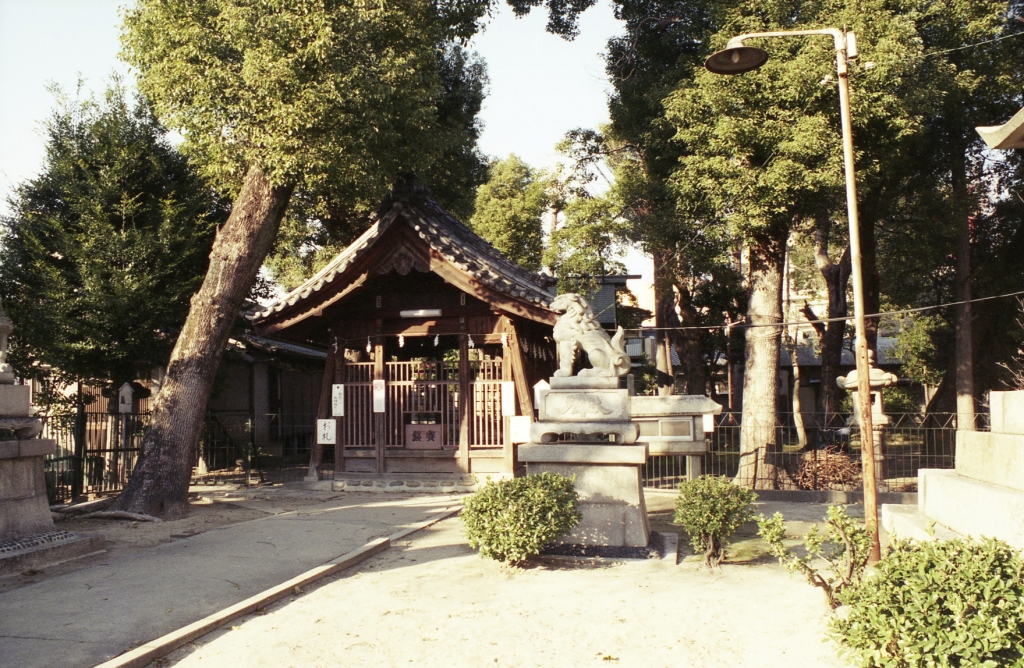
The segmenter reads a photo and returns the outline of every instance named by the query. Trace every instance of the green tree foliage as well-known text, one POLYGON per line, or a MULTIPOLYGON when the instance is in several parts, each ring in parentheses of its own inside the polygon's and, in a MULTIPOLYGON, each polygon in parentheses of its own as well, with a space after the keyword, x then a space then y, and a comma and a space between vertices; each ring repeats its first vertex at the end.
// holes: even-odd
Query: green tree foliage
POLYGON ((529 270, 536 272, 540 270, 543 248, 542 217, 548 206, 549 200, 547 179, 543 174, 532 168, 514 154, 490 164, 488 181, 478 188, 475 203, 475 212, 470 220, 470 225, 477 233, 490 242, 507 257, 529 270))
POLYGON ((33 376, 48 364, 62 380, 116 384, 133 379, 140 368, 166 364, 171 348, 185 318, 190 298, 201 282, 217 222, 223 220, 224 212, 211 190, 167 141, 166 133, 142 98, 126 99, 125 89, 115 82, 102 100, 71 100, 58 92, 58 108, 45 124, 46 158, 41 174, 21 185, 9 202, 12 213, 3 219, 0 281, 5 307, 15 323, 10 360, 22 376, 33 376))
MULTIPOLYGON (((430 189, 433 195, 443 206, 460 220, 469 221, 474 212, 474 193, 487 176, 487 162, 476 146, 480 130, 478 115, 483 101, 487 78, 484 62, 455 43, 438 50, 438 65, 443 91, 437 105, 438 132, 444 135, 436 160, 417 174, 430 189)), ((300 190, 293 196, 273 250, 267 259, 266 265, 272 278, 287 291, 296 287, 318 271, 362 232, 372 211, 369 202, 345 202, 326 194, 300 190)))

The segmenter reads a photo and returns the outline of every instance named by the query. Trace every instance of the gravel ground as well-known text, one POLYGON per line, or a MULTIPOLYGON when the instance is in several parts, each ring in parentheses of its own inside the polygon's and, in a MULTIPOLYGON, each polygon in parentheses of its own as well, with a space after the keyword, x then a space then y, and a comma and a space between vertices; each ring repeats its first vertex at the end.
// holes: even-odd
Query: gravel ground
MULTIPOLYGON (((579 666, 844 667, 831 641, 823 642, 829 612, 822 593, 764 556, 763 545, 746 530, 734 548, 735 562, 708 571, 693 556, 674 566, 660 560, 588 560, 548 557, 523 570, 513 570, 479 556, 467 546, 459 519, 450 519, 416 534, 381 555, 183 648, 153 665, 186 667, 235 666, 282 668, 288 666, 579 666)), ((766 504, 759 509, 767 514, 777 509, 807 525, 824 515, 825 506, 806 504, 766 504)), ((664 525, 672 495, 648 494, 653 525, 664 525)))

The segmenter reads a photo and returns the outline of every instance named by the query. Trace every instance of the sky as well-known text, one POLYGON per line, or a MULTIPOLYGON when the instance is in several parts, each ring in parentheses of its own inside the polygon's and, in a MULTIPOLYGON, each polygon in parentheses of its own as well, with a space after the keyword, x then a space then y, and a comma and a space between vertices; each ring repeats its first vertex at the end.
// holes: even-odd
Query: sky
MULTIPOLYGON (((545 32, 546 12, 536 9, 526 17, 518 20, 503 3, 483 33, 476 37, 471 46, 487 62, 490 87, 481 116, 484 128, 479 142, 482 152, 499 158, 514 153, 535 167, 552 168, 559 159, 553 148, 568 130, 579 127, 595 128, 608 121, 606 98, 611 87, 604 72, 603 52, 609 38, 623 31, 607 0, 583 13, 579 36, 571 42, 545 32)), ((0 0, 0 91, 4 91, 0 112, 0 212, 7 212, 6 199, 17 185, 39 173, 46 151, 39 125, 52 113, 56 100, 47 87, 54 83, 73 95, 81 77, 85 95, 102 92, 111 75, 118 72, 129 83, 133 80, 128 67, 118 59, 119 7, 131 4, 125 0, 0 0)), ((630 270, 638 266, 639 258, 630 258, 630 270)))

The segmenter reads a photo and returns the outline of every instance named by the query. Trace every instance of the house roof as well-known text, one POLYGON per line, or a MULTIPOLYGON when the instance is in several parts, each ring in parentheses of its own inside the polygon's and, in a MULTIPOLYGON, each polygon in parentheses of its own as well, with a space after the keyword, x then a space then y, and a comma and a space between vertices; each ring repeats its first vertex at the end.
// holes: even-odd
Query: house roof
MULTIPOLYGON (((879 337, 877 341, 878 365, 883 366, 898 365, 902 364, 902 360, 897 357, 895 348, 897 341, 894 337, 879 337)), ((800 343, 796 345, 797 359, 801 367, 810 367, 821 366, 821 358, 813 343, 800 343)), ((842 351, 840 366, 856 367, 855 355, 848 349, 844 347, 842 351)), ((779 356, 780 366, 791 367, 792 363, 789 353, 785 346, 781 346, 779 356)))
POLYGON ((429 247, 432 271, 435 259, 457 270, 445 274, 447 281, 454 276, 497 299, 512 305, 516 314, 553 325, 556 316, 549 308, 554 296, 545 277, 529 272, 504 256, 490 244, 441 207, 424 188, 414 181, 403 186, 382 206, 371 227, 314 276, 279 300, 249 315, 259 332, 279 330, 287 320, 289 325, 305 317, 318 314, 317 309, 330 303, 330 298, 349 286, 362 272, 353 269, 375 254, 385 257, 394 250, 385 240, 402 226, 411 230, 429 247))
POLYGON ((999 126, 980 126, 975 129, 991 149, 1024 149, 1024 107, 1007 122, 999 126))

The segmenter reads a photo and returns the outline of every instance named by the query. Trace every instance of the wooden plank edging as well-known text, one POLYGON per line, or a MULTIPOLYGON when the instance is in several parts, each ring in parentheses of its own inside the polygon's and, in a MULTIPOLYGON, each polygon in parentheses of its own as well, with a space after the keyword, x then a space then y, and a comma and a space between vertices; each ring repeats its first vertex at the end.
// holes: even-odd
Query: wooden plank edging
POLYGON ((309 570, 287 581, 149 642, 98 665, 93 668, 143 668, 153 661, 192 641, 217 629, 238 618, 265 607, 293 593, 296 587, 302 587, 354 566, 388 549, 392 543, 460 512, 461 506, 447 508, 427 519, 386 537, 377 538, 356 549, 309 570))

